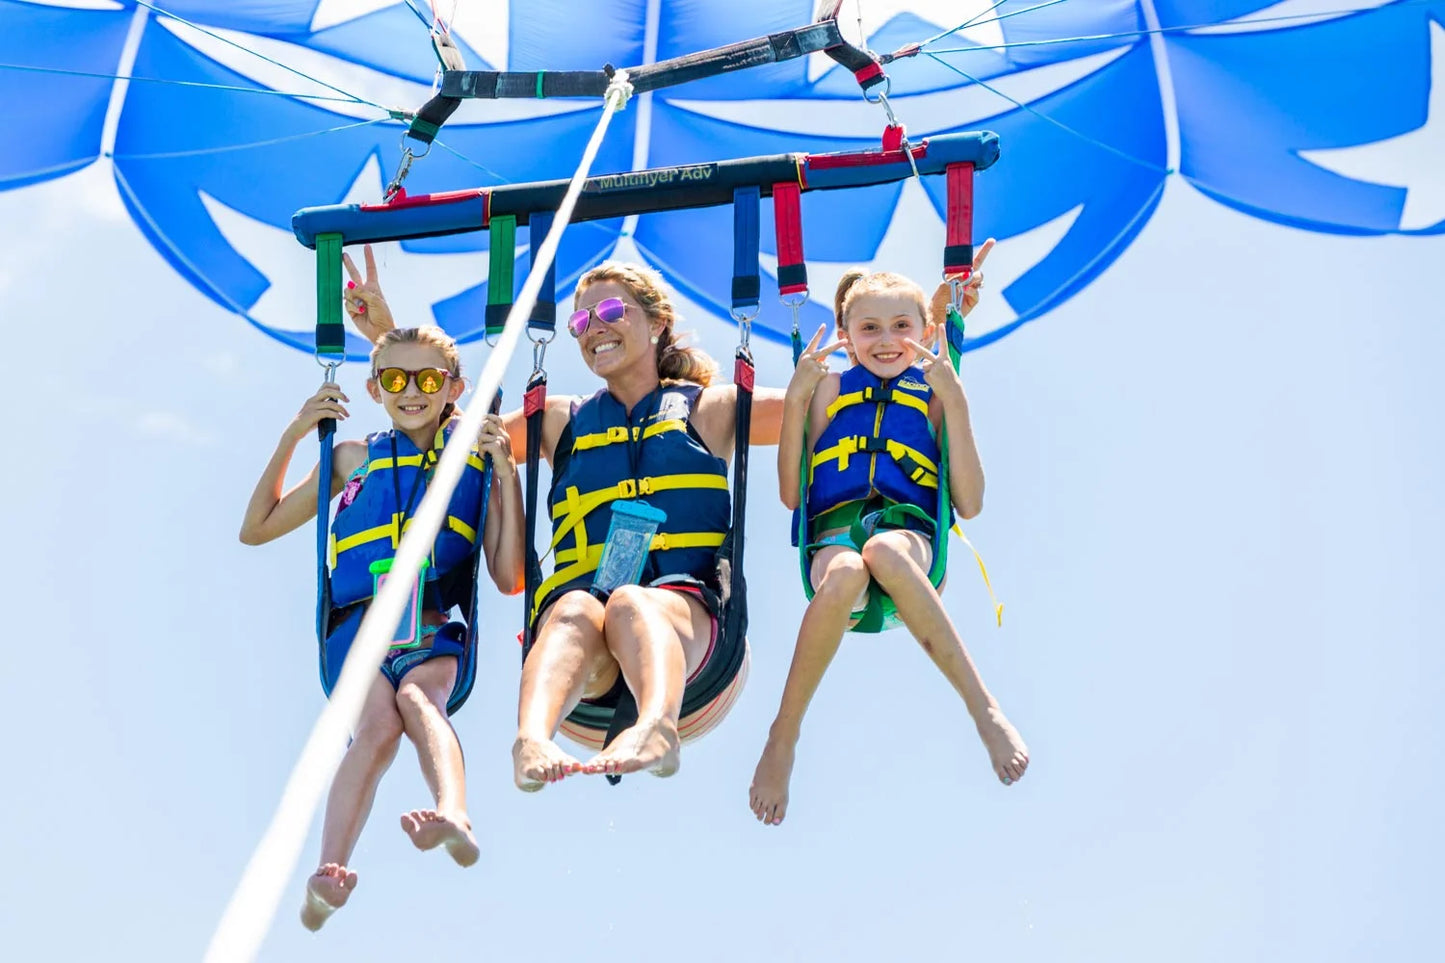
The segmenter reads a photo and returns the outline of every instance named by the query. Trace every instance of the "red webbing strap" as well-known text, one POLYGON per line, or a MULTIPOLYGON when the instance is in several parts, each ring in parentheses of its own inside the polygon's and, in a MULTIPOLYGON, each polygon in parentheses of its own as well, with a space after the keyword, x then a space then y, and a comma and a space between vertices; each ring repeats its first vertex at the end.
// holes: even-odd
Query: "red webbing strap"
POLYGON ((800 201, 800 185, 796 182, 781 182, 773 185, 773 195, 778 264, 777 274, 780 294, 784 295, 807 292, 808 286, 804 259, 800 201))
POLYGON ((971 275, 973 258, 973 183, 974 165, 970 163, 948 164, 946 170, 947 194, 946 243, 944 254, 944 273, 949 276, 960 275, 965 279, 971 275))

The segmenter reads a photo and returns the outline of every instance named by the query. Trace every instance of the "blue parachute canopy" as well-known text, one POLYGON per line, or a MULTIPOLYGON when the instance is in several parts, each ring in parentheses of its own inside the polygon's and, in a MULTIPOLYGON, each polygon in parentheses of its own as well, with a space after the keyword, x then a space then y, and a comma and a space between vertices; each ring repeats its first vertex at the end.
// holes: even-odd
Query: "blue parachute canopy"
MULTIPOLYGON (((1309 230, 1359 234, 1438 233, 1445 229, 1445 191, 1408 183, 1401 157, 1431 148, 1430 132, 1445 129, 1445 0, 1341 3, 1246 0, 1094 0, 1078 3, 863 0, 864 46, 889 60, 888 103, 913 138, 987 128, 999 134, 1005 161, 978 176, 974 240, 994 236, 1029 256, 1001 290, 1008 317, 967 344, 984 345, 1069 299, 1118 257, 1148 223, 1171 173, 1223 204, 1260 218, 1309 230)), ((269 323, 252 310, 275 281, 235 239, 234 223, 286 232, 297 208, 380 198, 380 180, 396 168, 407 122, 398 116, 428 100, 437 71, 428 4, 291 0, 48 3, 0 0, 0 96, 17 116, 25 147, 0 156, 0 190, 26 189, 105 159, 136 226, 181 275, 211 299, 285 342, 308 349, 312 335, 269 323)), ((593 171, 602 173, 789 152, 851 151, 878 145, 887 115, 842 65, 815 54, 653 91, 617 116, 593 171)), ((451 35, 472 70, 594 70, 655 62, 806 25, 813 19, 813 0, 668 0, 462 4, 451 35)), ((411 168, 409 191, 436 192, 569 177, 596 120, 595 100, 471 101, 441 129, 436 147, 411 168)), ((850 264, 882 259, 923 279, 941 266, 943 183, 930 179, 804 196, 804 246, 815 285, 802 320, 808 327, 828 318, 829 279, 850 264)), ((731 213, 706 209, 614 218, 570 228, 558 260, 562 282, 612 254, 624 237, 701 308, 727 315, 731 213)), ((430 305, 435 320, 463 340, 481 336, 487 285, 481 281, 430 305)), ((404 242, 406 252, 423 257, 486 250, 485 232, 404 242)), ((759 326, 781 335, 786 313, 763 313, 759 326)), ((777 263, 765 204, 764 261, 777 263)))

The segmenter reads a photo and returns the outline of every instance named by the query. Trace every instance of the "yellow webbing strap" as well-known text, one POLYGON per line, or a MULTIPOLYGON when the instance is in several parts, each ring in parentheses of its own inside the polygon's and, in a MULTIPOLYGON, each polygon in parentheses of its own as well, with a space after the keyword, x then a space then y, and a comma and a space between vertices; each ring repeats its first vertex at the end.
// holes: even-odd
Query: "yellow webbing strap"
MULTIPOLYGON (((554 574, 542 582, 532 602, 532 613, 534 618, 541 602, 553 589, 581 576, 595 571, 600 563, 604 545, 587 545, 578 548, 566 549, 557 552, 555 558, 558 567, 554 574)), ((649 551, 664 551, 672 549, 705 548, 717 548, 723 544, 726 535, 716 532, 686 532, 682 533, 660 533, 653 536, 649 551)))
MULTIPOLYGON (((683 473, 671 475, 646 477, 639 479, 624 479, 615 485, 581 494, 576 487, 568 487, 563 498, 553 506, 552 516, 554 520, 565 519, 555 530, 550 547, 555 548, 565 536, 578 528, 588 514, 612 500, 634 498, 664 491, 683 489, 728 489, 727 479, 721 475, 709 473, 683 473)), ((578 533, 579 544, 585 542, 585 534, 578 533)))
MULTIPOLYGON (((846 471, 849 458, 861 451, 866 451, 867 436, 852 436, 841 439, 831 447, 814 453, 810 466, 814 470, 820 465, 836 460, 839 472, 846 471)), ((930 474, 926 477, 912 479, 917 483, 925 487, 937 488, 937 465, 925 455, 913 448, 888 438, 885 443, 889 455, 896 461, 901 461, 903 457, 909 456, 930 474)))
MULTIPOLYGON (((839 410, 856 405, 878 401, 871 386, 858 391, 840 395, 826 409, 827 417, 831 420, 839 410)), ((887 401, 915 409, 927 416, 929 412, 927 402, 911 394, 893 389, 887 397, 887 401)))
POLYGON ((873 400, 873 390, 870 386, 857 391, 839 395, 826 409, 826 414, 831 422, 839 410, 859 404, 867 403, 873 400))
POLYGON ((993 604, 998 627, 1002 626, 1002 615, 1004 607, 995 594, 983 558, 979 552, 963 532, 960 526, 956 522, 952 531, 960 538, 973 554, 978 565, 990 599, 993 604))
POLYGON ((606 431, 582 435, 575 438, 572 449, 573 452, 589 450, 629 441, 645 440, 667 431, 686 430, 686 421, 679 419, 670 419, 656 422, 646 428, 633 427, 630 436, 626 426, 613 426, 606 431))

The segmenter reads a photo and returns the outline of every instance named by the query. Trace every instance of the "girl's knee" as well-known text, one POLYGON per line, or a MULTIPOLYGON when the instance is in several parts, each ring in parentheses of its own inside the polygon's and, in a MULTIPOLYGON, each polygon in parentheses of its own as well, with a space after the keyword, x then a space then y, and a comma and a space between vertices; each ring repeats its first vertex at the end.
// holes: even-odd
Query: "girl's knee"
POLYGON ((836 596, 845 597, 850 601, 867 587, 870 577, 869 569, 865 562, 864 557, 855 552, 845 552, 837 555, 828 561, 822 577, 815 590, 815 595, 836 596))
POLYGON ((402 717, 393 709, 388 712, 374 712, 363 716, 355 731, 349 751, 366 753, 377 758, 388 757, 397 751, 403 731, 402 717))
POLYGON ((408 722, 418 721, 431 713, 439 711, 445 716, 445 703, 446 695, 440 693, 436 687, 426 685, 420 680, 413 680, 409 678, 403 680, 396 693, 396 706, 401 718, 408 722))
POLYGON ((918 566, 914 556, 912 542, 904 532, 888 532, 875 535, 863 545, 861 557, 868 571, 881 582, 890 582, 909 576, 918 566))

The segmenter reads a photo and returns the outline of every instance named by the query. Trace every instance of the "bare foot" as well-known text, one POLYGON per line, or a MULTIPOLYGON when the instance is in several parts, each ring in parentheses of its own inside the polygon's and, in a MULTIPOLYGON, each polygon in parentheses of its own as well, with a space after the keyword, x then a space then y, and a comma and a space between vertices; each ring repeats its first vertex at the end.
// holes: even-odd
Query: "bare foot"
POLYGON ((789 797, 788 792, 795 756, 795 742, 770 738, 757 765, 750 790, 750 806, 756 817, 766 825, 780 825, 784 818, 789 797))
POLYGON ((357 875, 339 864, 329 863, 320 867, 308 881, 305 900, 300 915, 301 921, 306 928, 314 932, 320 929, 334 911, 346 903, 357 882, 357 875))
POLYGON ((680 741, 675 723, 659 719, 648 722, 641 721, 618 735, 611 745, 597 755, 584 766, 583 771, 590 774, 623 774, 647 770, 660 777, 672 776, 680 766, 680 741))
POLYGON ((469 867, 478 860, 480 853, 479 848, 472 833, 469 820, 463 815, 457 818, 450 817, 435 810, 414 810, 401 816, 401 826, 419 850, 430 850, 442 844, 460 866, 469 867))
POLYGON ((977 729, 989 755, 993 767, 1003 785, 1010 785, 1023 777, 1029 762, 1028 750, 1022 738, 998 707, 987 708, 985 718, 976 721, 977 729))
POLYGON ((519 789, 529 792, 539 791, 548 783, 559 781, 567 775, 582 771, 581 763, 563 751, 550 739, 532 739, 519 736, 512 749, 514 764, 514 781, 519 789))

